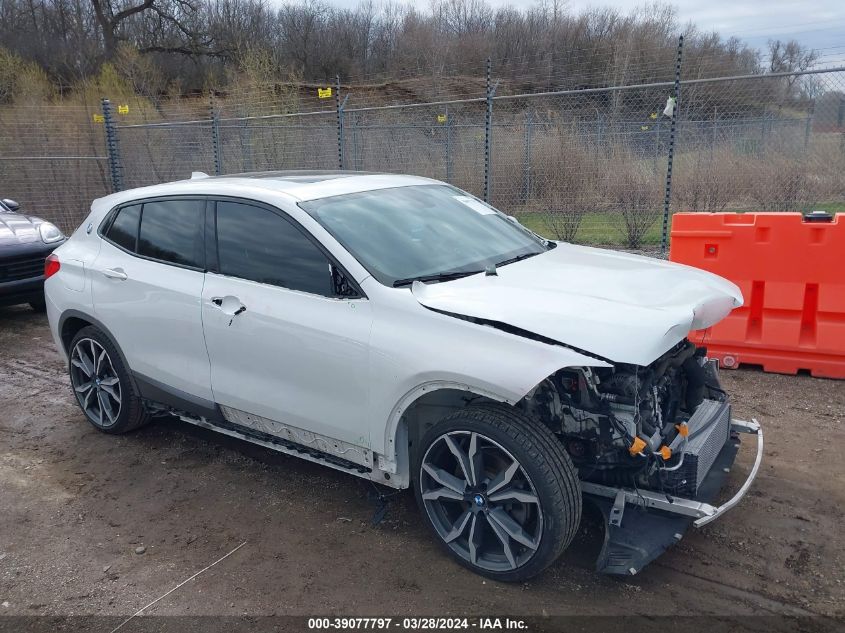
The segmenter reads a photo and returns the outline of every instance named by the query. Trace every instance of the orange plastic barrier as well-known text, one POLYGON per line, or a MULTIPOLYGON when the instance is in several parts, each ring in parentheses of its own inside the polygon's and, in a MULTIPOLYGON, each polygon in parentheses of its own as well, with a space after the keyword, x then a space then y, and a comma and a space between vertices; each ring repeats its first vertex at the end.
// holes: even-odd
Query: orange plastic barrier
POLYGON ((765 371, 792 374, 803 369, 818 377, 845 379, 845 214, 838 214, 829 222, 807 221, 798 213, 680 213, 673 216, 670 260, 708 270, 737 283, 746 302, 714 327, 690 333, 690 340, 708 348, 710 357, 718 358, 722 367, 735 368, 741 363, 761 365, 765 371))

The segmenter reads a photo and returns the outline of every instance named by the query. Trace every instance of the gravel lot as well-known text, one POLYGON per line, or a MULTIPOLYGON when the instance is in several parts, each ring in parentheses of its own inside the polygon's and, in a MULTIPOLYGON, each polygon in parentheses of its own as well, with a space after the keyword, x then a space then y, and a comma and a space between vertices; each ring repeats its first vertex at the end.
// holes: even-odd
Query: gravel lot
MULTIPOLYGON (((757 417, 765 426, 766 450, 761 475, 743 503, 715 524, 688 533, 681 543, 637 576, 623 580, 595 575, 591 566, 600 546, 601 527, 588 519, 572 548, 549 570, 526 585, 499 585, 467 572, 446 558, 426 532, 410 492, 393 496, 385 521, 374 527, 369 523, 375 510, 369 482, 165 419, 126 437, 99 434, 85 420, 72 398, 65 368, 53 346, 45 318, 25 308, 0 308, 0 615, 129 615, 245 541, 246 546, 152 607, 152 614, 265 615, 430 615, 494 613, 520 615, 587 614, 738 614, 845 615, 845 471, 843 467, 845 382, 764 374, 754 369, 723 373, 726 388, 733 394, 736 417, 757 417)), ((736 486, 745 478, 752 459, 751 444, 744 445, 729 484, 736 486)))

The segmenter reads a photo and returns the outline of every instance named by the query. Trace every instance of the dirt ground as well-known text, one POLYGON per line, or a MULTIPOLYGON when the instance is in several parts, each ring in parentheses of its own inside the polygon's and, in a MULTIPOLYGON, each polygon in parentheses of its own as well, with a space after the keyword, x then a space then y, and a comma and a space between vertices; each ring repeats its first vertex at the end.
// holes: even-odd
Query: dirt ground
MULTIPOLYGON (((736 417, 757 417, 765 427, 766 451, 762 471, 747 498, 723 518, 700 530, 691 529, 680 543, 637 576, 621 580, 594 574, 592 564, 601 542, 601 526, 587 520, 571 549, 550 569, 527 584, 507 585, 486 581, 451 562, 427 535, 410 492, 394 496, 384 521, 374 527, 371 483, 167 419, 121 438, 99 433, 86 422, 71 395, 65 368, 52 344, 45 318, 25 308, 0 308, 0 615, 129 615, 242 543, 247 545, 150 608, 150 614, 267 615, 449 615, 490 612, 518 615, 589 614, 736 614, 845 615, 845 467, 845 382, 765 374, 751 369, 722 373, 726 387, 733 395, 736 417)), ((728 485, 738 486, 752 462, 752 442, 744 444, 728 485)))

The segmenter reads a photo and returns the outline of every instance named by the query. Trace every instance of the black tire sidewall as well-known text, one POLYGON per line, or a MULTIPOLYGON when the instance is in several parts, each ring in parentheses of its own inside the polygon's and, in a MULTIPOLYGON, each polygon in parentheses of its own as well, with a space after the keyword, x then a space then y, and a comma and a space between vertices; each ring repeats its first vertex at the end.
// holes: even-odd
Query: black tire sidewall
MULTIPOLYGON (((476 573, 495 580, 506 582, 522 581, 536 575, 555 561, 574 535, 574 530, 566 530, 564 517, 558 516, 557 507, 549 501, 561 493, 553 479, 547 476, 529 454, 527 449, 509 433, 494 425, 473 417, 463 415, 459 412, 434 425, 424 434, 419 446, 413 457, 412 472, 416 501, 425 521, 438 543, 457 562, 476 573), (419 483, 422 461, 433 442, 443 435, 455 431, 477 432, 499 444, 515 457, 527 474, 539 497, 543 520, 540 546, 528 562, 514 570, 503 572, 496 572, 477 567, 455 553, 442 539, 432 523, 424 504, 419 483)), ((577 496, 577 507, 569 510, 577 513, 576 521, 580 522, 581 505, 580 488, 576 476, 577 496)), ((545 461, 552 461, 559 457, 546 454, 545 461)), ((548 432, 553 441, 559 441, 544 426, 542 431, 548 432)), ((496 407, 485 412, 489 415, 496 415, 496 407)), ((568 454, 563 453, 564 459, 569 460, 568 454)), ((570 472, 574 475, 574 467, 570 472)))
MULTIPOLYGON (((133 430, 145 422, 145 414, 134 382, 124 363, 122 355, 108 336, 95 326, 86 326, 75 335, 68 348, 68 371, 70 376, 72 353, 79 341, 85 339, 93 339, 106 350, 113 369, 120 380, 121 392, 121 408, 116 422, 109 426, 101 426, 95 421, 83 410, 83 415, 97 430, 110 434, 120 434, 133 430)), ((82 407, 76 394, 71 379, 71 388, 76 402, 82 407)))

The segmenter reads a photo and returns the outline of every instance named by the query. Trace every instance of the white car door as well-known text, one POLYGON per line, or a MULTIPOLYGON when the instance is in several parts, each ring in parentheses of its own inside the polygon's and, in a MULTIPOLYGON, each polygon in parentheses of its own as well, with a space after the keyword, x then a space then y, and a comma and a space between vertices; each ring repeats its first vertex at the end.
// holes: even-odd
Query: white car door
POLYGON ((217 261, 207 274, 202 301, 203 324, 211 369, 211 381, 215 401, 226 407, 360 446, 369 446, 367 412, 368 396, 368 346, 372 317, 369 301, 362 297, 338 297, 333 289, 330 259, 309 235, 282 212, 263 205, 221 200, 216 203, 217 261))
POLYGON ((185 394, 210 402, 212 398, 209 365, 202 329, 200 302, 204 280, 204 252, 205 200, 172 199, 147 201, 123 206, 103 230, 103 242, 91 272, 93 299, 96 316, 115 338, 134 373, 157 389, 164 388, 178 396, 185 394))

